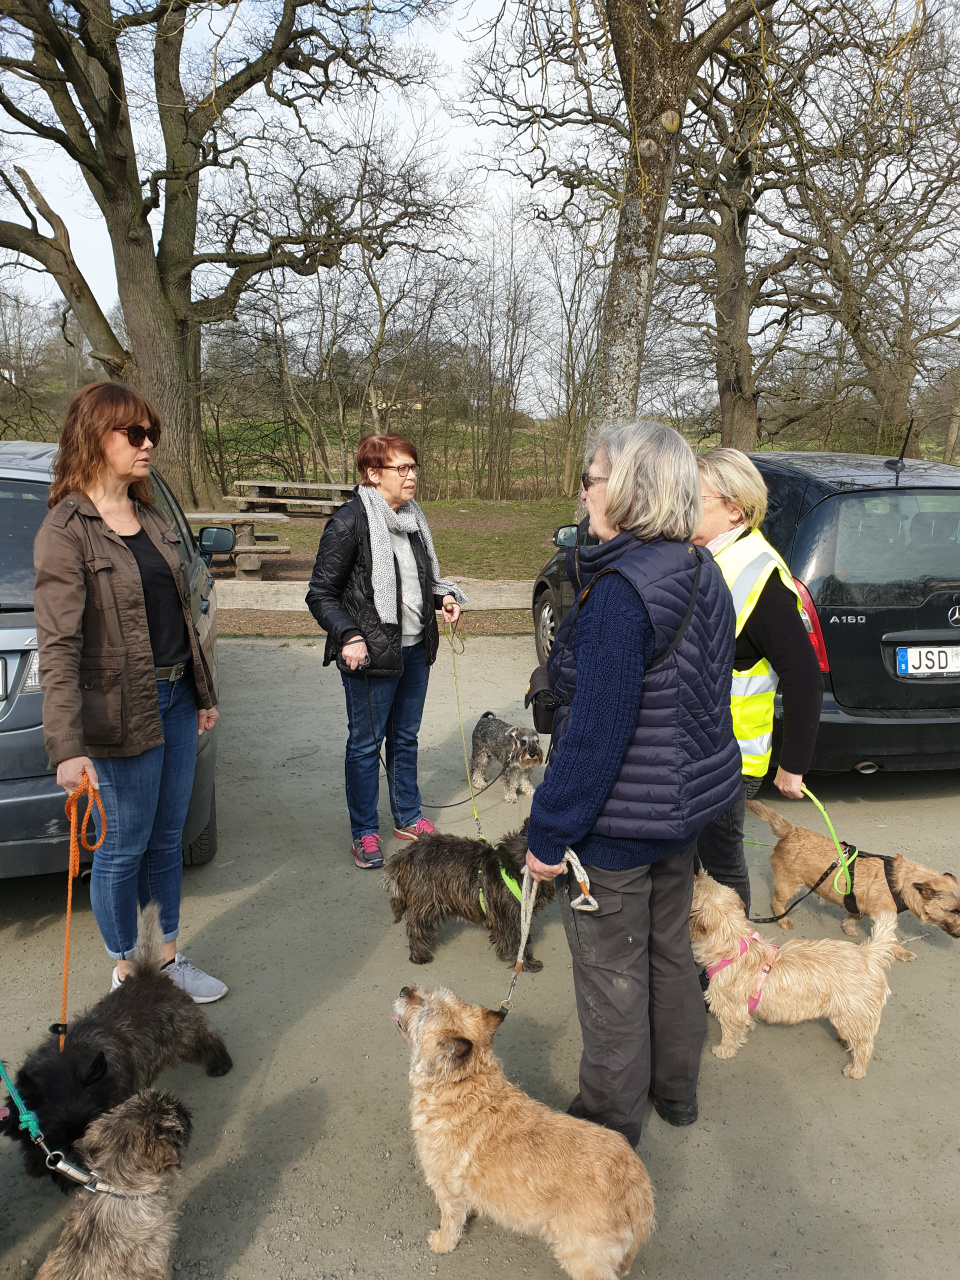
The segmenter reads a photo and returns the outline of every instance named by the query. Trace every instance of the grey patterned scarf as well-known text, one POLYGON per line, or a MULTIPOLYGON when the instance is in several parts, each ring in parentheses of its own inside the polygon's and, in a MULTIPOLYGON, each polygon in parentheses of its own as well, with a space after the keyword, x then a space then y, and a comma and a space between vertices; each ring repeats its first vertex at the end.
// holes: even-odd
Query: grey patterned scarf
POLYGON ((455 582, 440 578, 440 570, 431 535, 423 511, 413 499, 394 511, 375 487, 362 485, 357 489, 368 519, 372 558, 372 579, 375 607, 382 622, 398 624, 396 563, 390 533, 419 533, 426 550, 435 594, 439 596, 451 595, 462 607, 468 600, 455 582))

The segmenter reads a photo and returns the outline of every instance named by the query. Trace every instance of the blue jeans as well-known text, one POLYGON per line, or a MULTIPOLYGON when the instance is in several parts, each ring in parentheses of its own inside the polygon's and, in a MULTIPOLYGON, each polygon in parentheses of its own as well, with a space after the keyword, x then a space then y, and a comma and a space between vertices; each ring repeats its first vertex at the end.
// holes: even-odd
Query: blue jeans
POLYGON ((403 674, 395 679, 341 673, 345 692, 349 731, 345 761, 346 796, 353 839, 378 832, 379 767, 379 745, 386 738, 385 758, 391 807, 396 826, 411 826, 422 816, 417 774, 418 731, 421 723, 429 676, 424 643, 402 648, 403 674))
POLYGON ((192 676, 188 672, 175 682, 157 682, 164 743, 135 756, 98 759, 95 763, 106 822, 106 839, 94 856, 91 880, 91 905, 108 953, 114 959, 127 959, 134 950, 137 933, 137 906, 158 902, 164 942, 178 937, 182 870, 182 834, 192 792, 197 750, 197 704, 192 676))

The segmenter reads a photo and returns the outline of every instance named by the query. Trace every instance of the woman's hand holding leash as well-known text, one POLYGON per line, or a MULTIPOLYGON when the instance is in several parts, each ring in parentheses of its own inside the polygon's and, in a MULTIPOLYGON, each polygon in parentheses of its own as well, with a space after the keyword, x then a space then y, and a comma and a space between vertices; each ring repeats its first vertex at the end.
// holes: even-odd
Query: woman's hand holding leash
POLYGON ((369 659, 366 645, 362 638, 357 638, 344 645, 342 649, 342 657, 352 672, 366 665, 369 659))
POLYGON ((56 783, 70 795, 82 784, 84 774, 86 774, 94 788, 99 789, 99 783, 97 773, 92 761, 89 757, 77 757, 63 761, 57 766, 56 783))
POLYGON ((442 610, 445 622, 449 622, 451 625, 455 624, 461 615, 461 608, 452 595, 443 596, 442 605, 442 610))
POLYGON ((551 864, 544 864, 528 849, 526 856, 526 865, 535 881, 540 882, 549 882, 565 871, 565 863, 551 864))
POLYGON ((799 800, 803 798, 803 787, 804 783, 803 776, 786 772, 783 768, 778 768, 774 784, 785 797, 799 800))

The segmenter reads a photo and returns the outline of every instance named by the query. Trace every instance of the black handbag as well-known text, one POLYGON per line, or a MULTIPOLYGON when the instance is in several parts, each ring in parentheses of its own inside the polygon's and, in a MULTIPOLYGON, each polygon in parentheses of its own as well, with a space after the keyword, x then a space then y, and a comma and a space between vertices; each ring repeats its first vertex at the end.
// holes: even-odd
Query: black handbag
MULTIPOLYGON (((524 700, 524 707, 532 710, 534 725, 538 733, 553 735, 556 712, 561 705, 568 705, 572 700, 572 694, 559 699, 551 688, 546 663, 539 665, 531 674, 524 700)), ((680 644, 692 620, 698 595, 703 562, 703 557, 699 548, 693 547, 698 561, 689 603, 683 619, 674 637, 662 652, 654 655, 648 670, 662 663, 680 644)), ((592 581, 579 597, 576 608, 578 614, 592 587, 599 577, 617 570, 605 570, 592 581)))

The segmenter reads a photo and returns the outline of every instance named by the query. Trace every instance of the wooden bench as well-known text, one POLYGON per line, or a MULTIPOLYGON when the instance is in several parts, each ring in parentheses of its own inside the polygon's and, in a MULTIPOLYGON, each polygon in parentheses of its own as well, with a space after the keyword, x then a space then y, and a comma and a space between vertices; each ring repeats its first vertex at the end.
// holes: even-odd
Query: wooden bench
POLYGON ((229 500, 235 503, 240 511, 275 508, 282 512, 296 507, 296 514, 301 517, 326 519, 350 498, 354 485, 303 481, 280 481, 252 480, 234 482, 234 487, 242 491, 239 497, 230 496, 229 500), (280 490, 293 490, 290 494, 280 490))
POLYGON ((266 545, 257 542, 254 530, 255 524, 289 523, 289 516, 276 513, 250 514, 196 512, 186 514, 191 524, 231 524, 236 531, 236 545, 233 552, 227 553, 234 564, 236 579, 262 580, 262 555, 290 554, 292 547, 281 545, 266 545))

